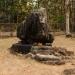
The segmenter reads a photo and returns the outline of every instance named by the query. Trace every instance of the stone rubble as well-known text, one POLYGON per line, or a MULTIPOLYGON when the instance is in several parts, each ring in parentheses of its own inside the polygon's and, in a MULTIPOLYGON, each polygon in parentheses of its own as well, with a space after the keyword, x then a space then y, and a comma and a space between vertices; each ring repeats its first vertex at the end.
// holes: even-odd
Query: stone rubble
POLYGON ((67 49, 59 47, 53 47, 45 46, 41 46, 39 47, 38 45, 37 47, 33 47, 30 54, 32 59, 34 59, 42 63, 48 64, 59 65, 64 64, 70 60, 71 60, 74 55, 74 52, 70 51, 67 51, 67 49))

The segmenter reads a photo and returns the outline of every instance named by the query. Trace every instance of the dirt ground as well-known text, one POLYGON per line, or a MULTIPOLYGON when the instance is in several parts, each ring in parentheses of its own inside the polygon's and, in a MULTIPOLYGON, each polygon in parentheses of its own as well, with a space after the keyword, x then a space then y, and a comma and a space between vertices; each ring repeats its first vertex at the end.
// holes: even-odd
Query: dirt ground
MULTIPOLYGON (((63 75, 63 71, 64 69, 75 68, 75 61, 71 62, 72 63, 67 63, 63 65, 48 65, 37 62, 28 58, 26 60, 26 58, 22 56, 21 58, 21 56, 17 56, 10 53, 9 49, 13 43, 15 43, 19 40, 16 38, 8 38, 6 39, 0 39, 0 75, 63 75)), ((57 36, 56 35, 55 40, 53 44, 53 46, 59 47, 59 46, 67 48, 67 49, 75 52, 75 38, 68 38, 67 40, 65 36, 57 36)))

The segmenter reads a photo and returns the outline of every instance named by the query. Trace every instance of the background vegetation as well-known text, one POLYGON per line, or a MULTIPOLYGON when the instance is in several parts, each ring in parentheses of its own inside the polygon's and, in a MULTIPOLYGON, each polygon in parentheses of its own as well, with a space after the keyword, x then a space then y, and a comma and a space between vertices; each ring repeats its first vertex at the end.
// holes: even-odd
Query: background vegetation
MULTIPOLYGON (((66 28, 65 27, 66 16, 65 15, 66 10, 65 9, 66 5, 65 7, 65 1, 67 0, 0 0, 0 27, 2 28, 4 25, 5 27, 8 26, 11 28, 14 28, 15 30, 15 28, 18 24, 19 23, 23 21, 28 13, 32 11, 35 11, 36 10, 41 6, 45 7, 47 11, 48 19, 48 23, 50 26, 51 30, 56 31, 65 31, 66 28)), ((70 23, 73 25, 70 26, 73 31, 75 30, 73 28, 75 27, 75 23, 73 22, 71 22, 73 21, 72 16, 74 18, 72 14, 73 13, 74 15, 74 12, 71 12, 75 9, 72 10, 73 4, 74 6, 75 1, 71 1, 69 5, 71 14, 70 19, 71 20, 70 23)))

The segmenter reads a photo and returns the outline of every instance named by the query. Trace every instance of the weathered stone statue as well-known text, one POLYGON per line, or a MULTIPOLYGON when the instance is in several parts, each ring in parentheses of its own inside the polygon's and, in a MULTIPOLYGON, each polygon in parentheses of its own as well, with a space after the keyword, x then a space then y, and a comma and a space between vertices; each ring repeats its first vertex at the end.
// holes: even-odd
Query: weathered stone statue
POLYGON ((21 23, 17 29, 17 36, 21 41, 22 44, 28 44, 41 43, 44 45, 47 43, 52 43, 54 39, 52 35, 51 35, 47 26, 48 26, 47 23, 42 23, 40 20, 40 13, 38 12, 34 12, 30 13, 27 17, 26 20, 25 20, 21 23))
POLYGON ((34 12, 30 13, 22 23, 18 26, 17 31, 17 36, 20 40, 20 42, 12 45, 11 50, 14 51, 23 53, 27 53, 30 52, 34 47, 34 49, 37 48, 39 49, 39 47, 38 43, 41 43, 43 47, 40 48, 42 48, 46 49, 44 47, 47 47, 48 45, 48 48, 51 47, 52 43, 53 43, 54 37, 53 37, 51 33, 50 35, 49 28, 47 22, 47 17, 45 11, 44 13, 45 9, 43 8, 41 8, 38 12, 34 12))
POLYGON ((28 15, 26 19, 27 20, 25 20, 18 26, 17 31, 17 37, 22 41, 18 43, 12 45, 11 50, 11 52, 16 52, 24 54, 27 54, 26 57, 30 57, 34 59, 43 63, 50 64, 54 64, 55 66, 55 64, 59 65, 61 64, 65 64, 65 61, 63 61, 67 59, 63 59, 69 56, 73 57, 71 59, 74 57, 70 55, 74 55, 74 53, 72 52, 67 51, 65 48, 57 47, 52 47, 51 44, 53 43, 54 37, 53 38, 52 34, 50 34, 49 26, 47 22, 47 17, 45 8, 39 8, 41 9, 37 12, 33 12, 28 15), (38 43, 42 43, 42 45, 38 45, 38 43), (36 42, 36 46, 35 44, 36 42))

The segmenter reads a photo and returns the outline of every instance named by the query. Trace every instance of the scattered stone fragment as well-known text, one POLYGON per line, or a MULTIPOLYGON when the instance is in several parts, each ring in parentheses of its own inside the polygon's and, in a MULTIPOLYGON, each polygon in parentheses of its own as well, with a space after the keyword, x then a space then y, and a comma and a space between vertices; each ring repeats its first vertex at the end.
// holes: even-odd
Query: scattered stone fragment
POLYGON ((71 69, 68 69, 64 70, 63 75, 75 75, 75 68, 71 69))
POLYGON ((42 63, 48 64, 59 65, 64 64, 68 62, 70 62, 74 55, 74 52, 70 51, 67 51, 67 49, 59 47, 55 47, 45 46, 37 46, 33 48, 32 48, 31 52, 34 56, 34 58, 32 58, 42 63))
POLYGON ((43 61, 51 60, 54 61, 60 60, 62 58, 52 55, 48 55, 36 54, 35 57, 36 60, 43 61))

